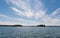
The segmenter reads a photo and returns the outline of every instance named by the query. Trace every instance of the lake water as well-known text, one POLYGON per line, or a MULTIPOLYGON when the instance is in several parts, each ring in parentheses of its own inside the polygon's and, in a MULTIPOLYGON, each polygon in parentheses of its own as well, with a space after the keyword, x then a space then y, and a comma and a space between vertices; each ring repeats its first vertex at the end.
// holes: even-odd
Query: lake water
POLYGON ((60 27, 0 27, 0 38, 60 38, 60 27))

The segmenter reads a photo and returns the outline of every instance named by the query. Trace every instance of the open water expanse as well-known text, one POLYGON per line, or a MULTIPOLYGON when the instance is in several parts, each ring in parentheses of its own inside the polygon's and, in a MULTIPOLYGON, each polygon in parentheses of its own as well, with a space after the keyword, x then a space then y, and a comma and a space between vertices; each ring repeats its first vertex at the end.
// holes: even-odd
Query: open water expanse
POLYGON ((60 27, 0 27, 0 38, 60 38, 60 27))

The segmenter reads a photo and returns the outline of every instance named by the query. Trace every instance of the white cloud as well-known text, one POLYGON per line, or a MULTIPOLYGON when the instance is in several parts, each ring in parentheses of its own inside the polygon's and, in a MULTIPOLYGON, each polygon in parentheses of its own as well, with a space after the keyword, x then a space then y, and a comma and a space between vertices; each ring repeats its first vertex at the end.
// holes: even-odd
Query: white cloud
POLYGON ((52 16, 56 16, 56 15, 60 14, 60 8, 56 9, 52 14, 52 16))
POLYGON ((3 18, 11 19, 9 16, 2 14, 0 14, 0 17, 5 17, 3 18))
POLYGON ((15 22, 11 22, 7 21, 3 22, 0 21, 0 25, 12 25, 19 24, 25 26, 35 26, 39 24, 40 23, 33 23, 29 24, 31 23, 27 23, 15 22))
POLYGON ((22 23, 12 22, 7 21, 3 22, 0 22, 0 25, 13 25, 18 24, 27 26, 25 25, 27 24, 22 23))
POLYGON ((57 9, 53 12, 52 13, 50 16, 56 18, 60 19, 60 8, 57 9))
POLYGON ((5 21, 1 22, 0 20, 0 25, 10 25, 17 24, 21 24, 26 26, 27 25, 33 25, 40 24, 34 21, 25 19, 19 18, 13 18, 3 14, 0 14, 0 17, 10 20, 12 20, 12 22, 8 21, 3 22, 5 21), (15 22, 14 23, 14 21, 15 21, 15 22), (16 23, 16 21, 17 21, 17 22, 16 23), (21 22, 22 21, 24 22, 21 22))
POLYGON ((18 7, 16 8, 21 8, 25 10, 27 9, 27 11, 29 7, 26 2, 25 2, 21 0, 9 0, 7 1, 11 3, 9 4, 13 4, 11 5, 18 7))
POLYGON ((25 19, 19 18, 13 18, 4 14, 0 14, 0 18, 1 17, 11 20, 23 20, 25 19))
POLYGON ((16 14, 20 16, 24 15, 22 16, 26 15, 21 11, 16 8, 12 7, 10 8, 14 11, 15 11, 16 14))
MULTIPOLYGON (((27 1, 27 0, 26 1, 20 0, 7 0, 12 6, 11 10, 12 9, 14 12, 15 10, 17 15, 22 15, 26 17, 30 18, 34 16, 34 11, 37 10, 44 8, 43 3, 42 2, 38 0, 33 0, 37 3, 33 4, 35 6, 33 7, 34 9, 33 11, 31 5, 30 5, 32 0, 27 1), (24 12, 17 9, 17 8, 21 9, 20 8, 24 10, 24 12), (15 9, 15 7, 16 7, 16 8, 15 9)), ((37 11, 36 13, 38 13, 37 11)))
POLYGON ((42 18, 45 16, 45 11, 41 10, 39 11, 35 14, 35 18, 37 19, 42 18))
POLYGON ((58 19, 52 19, 52 24, 56 24, 56 23, 60 22, 60 20, 58 19))
POLYGON ((30 10, 23 12, 17 9, 18 8, 11 7, 12 10, 15 11, 16 14, 20 16, 24 16, 29 17, 29 18, 33 16, 33 12, 30 10))
MULTIPOLYGON (((16 14, 20 16, 24 16, 28 18, 32 18, 32 20, 34 16, 35 20, 39 20, 38 19, 40 20, 36 22, 37 21, 33 21, 29 20, 27 21, 27 18, 26 21, 28 22, 29 21, 30 24, 40 24, 53 25, 58 25, 58 24, 60 21, 58 18, 52 18, 55 17, 57 16, 55 15, 59 16, 60 16, 60 12, 60 8, 56 9, 51 15, 47 15, 46 12, 46 10, 42 10, 45 8, 43 3, 42 2, 38 0, 33 0, 35 1, 35 5, 34 3, 32 8, 31 5, 30 5, 32 0, 25 0, 27 1, 19 0, 7 0, 8 3, 12 5, 11 8, 14 12, 15 11, 16 14), (21 9, 23 9, 25 11, 18 10, 21 9), (18 9, 18 8, 19 8, 20 9, 18 9), (42 21, 42 22, 41 23, 41 21, 42 21), (59 14, 59 15, 58 15, 58 14, 59 14)), ((17 20, 21 20, 19 19, 14 19, 17 20)), ((27 24, 27 23, 26 23, 26 24, 27 24)))
POLYGON ((16 23, 8 22, 0 22, 0 25, 14 25, 16 23))
MULTIPOLYGON (((40 8, 40 10, 44 9, 44 5, 41 0, 36 0, 36 4, 34 7, 38 12, 40 8)), ((35 0, 34 0, 34 1, 35 1, 35 0)))
POLYGON ((30 18, 34 16, 34 13, 30 10, 26 11, 25 12, 25 16, 30 18))

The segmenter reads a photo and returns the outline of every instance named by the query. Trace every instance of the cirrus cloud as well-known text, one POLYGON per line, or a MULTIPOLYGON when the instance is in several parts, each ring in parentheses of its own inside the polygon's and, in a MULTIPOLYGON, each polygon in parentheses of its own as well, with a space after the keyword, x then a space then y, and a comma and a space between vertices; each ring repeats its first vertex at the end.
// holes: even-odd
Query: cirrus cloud
MULTIPOLYGON (((30 25, 31 24, 36 24, 34 23, 40 24, 53 25, 59 25, 60 21, 59 19, 60 19, 58 16, 60 16, 59 13, 60 15, 60 8, 59 8, 54 11, 53 11, 51 15, 46 14, 47 9, 46 11, 45 6, 42 1, 36 0, 6 0, 9 5, 11 5, 10 9, 13 11, 14 11, 15 14, 21 16, 21 17, 25 17, 31 19, 35 19, 33 20, 29 20, 30 25), (58 17, 58 18, 57 19, 57 17, 58 17), (36 20, 37 20, 37 21, 36 22, 36 20), (31 23, 31 21, 32 21, 32 22, 31 23), (33 21, 34 21, 34 22, 33 23, 33 21)), ((27 20, 29 19, 26 19, 27 24, 29 22, 27 20)))

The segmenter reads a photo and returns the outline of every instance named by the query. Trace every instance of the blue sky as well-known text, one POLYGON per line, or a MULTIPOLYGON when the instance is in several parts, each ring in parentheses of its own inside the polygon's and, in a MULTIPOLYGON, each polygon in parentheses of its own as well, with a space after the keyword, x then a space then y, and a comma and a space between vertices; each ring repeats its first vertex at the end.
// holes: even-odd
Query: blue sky
POLYGON ((5 24, 9 25, 16 24, 29 25, 35 25, 39 24, 52 25, 50 26, 55 25, 60 25, 60 0, 0 0, 0 24, 7 25, 5 24))

